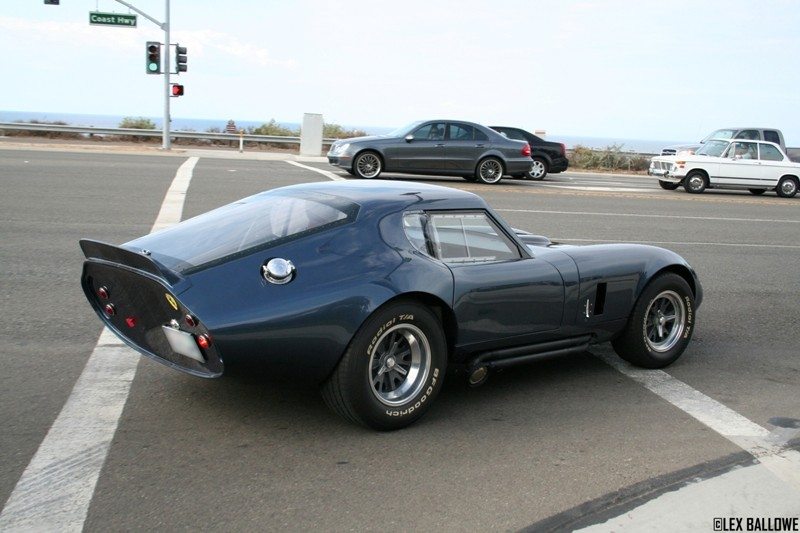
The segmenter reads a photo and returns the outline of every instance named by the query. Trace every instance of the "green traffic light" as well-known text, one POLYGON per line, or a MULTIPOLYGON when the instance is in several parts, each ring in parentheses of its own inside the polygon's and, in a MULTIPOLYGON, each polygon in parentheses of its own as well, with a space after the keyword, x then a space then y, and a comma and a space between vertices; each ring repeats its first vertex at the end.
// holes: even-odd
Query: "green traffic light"
POLYGON ((148 64, 148 69, 152 72, 156 72, 158 69, 158 64, 152 62, 148 64))

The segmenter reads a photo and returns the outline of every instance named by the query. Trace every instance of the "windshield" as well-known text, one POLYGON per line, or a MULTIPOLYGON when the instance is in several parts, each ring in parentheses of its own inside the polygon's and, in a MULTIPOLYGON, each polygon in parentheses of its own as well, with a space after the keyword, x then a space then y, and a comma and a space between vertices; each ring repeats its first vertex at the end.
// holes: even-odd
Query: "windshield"
POLYGON ((357 215, 359 206, 351 201, 331 195, 305 191, 271 191, 252 196, 190 219, 170 228, 129 242, 124 246, 137 250, 148 249, 155 260, 178 273, 189 273, 194 270, 246 255, 254 251, 295 239, 352 221, 357 215))
POLYGON ((387 136, 392 137, 403 137, 415 129, 425 121, 416 121, 399 128, 398 128, 387 134, 387 136))
POLYGON ((737 130, 731 129, 720 129, 713 132, 704 138, 700 143, 704 143, 712 139, 729 139, 733 138, 737 130))
POLYGON ((722 154, 729 144, 729 142, 721 140, 712 140, 707 142, 700 148, 695 152, 695 155, 703 155, 707 156, 718 157, 722 154))

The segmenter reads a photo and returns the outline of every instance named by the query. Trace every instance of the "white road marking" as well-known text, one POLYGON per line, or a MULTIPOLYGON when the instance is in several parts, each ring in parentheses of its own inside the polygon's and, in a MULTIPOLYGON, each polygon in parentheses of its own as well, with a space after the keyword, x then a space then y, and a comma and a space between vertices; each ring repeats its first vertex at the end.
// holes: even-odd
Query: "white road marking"
POLYGON ((800 452, 785 448, 785 442, 778 442, 770 437, 770 431, 661 370, 646 370, 634 367, 610 352, 601 352, 600 357, 608 364, 675 406, 757 458, 761 464, 782 480, 800 491, 800 452))
MULTIPOLYGON (((135 375, 139 356, 105 327, 94 349, 64 406, 19 480, 0 514, 0 531, 41 531, 78 532, 82 530, 99 475, 107 455, 135 375)), ((182 164, 166 194, 152 231, 165 228, 181 220, 185 197, 198 157, 192 157, 182 164)))
POLYGON ((717 217, 695 216, 671 215, 648 214, 628 213, 593 212, 571 211, 541 210, 519 209, 496 209, 496 211, 503 212, 514 212, 544 214, 574 215, 587 216, 629 217, 646 218, 656 218, 667 219, 715 221, 759 223, 771 223, 769 224, 781 223, 800 224, 800 220, 774 219, 736 218, 734 217, 717 217))
POLYGON ((655 245, 677 245, 700 246, 716 246, 729 247, 762 248, 795 249, 800 249, 800 245, 761 244, 741 243, 726 243, 704 242, 690 242, 668 241, 642 241, 628 240, 622 241, 618 239, 613 240, 597 239, 575 239, 554 237, 550 239, 554 242, 576 242, 599 243, 625 243, 655 245))
POLYGON ((286 160, 285 162, 292 165, 309 170, 316 172, 332 180, 337 181, 341 181, 347 179, 337 175, 329 171, 321 169, 306 165, 293 161, 286 160))

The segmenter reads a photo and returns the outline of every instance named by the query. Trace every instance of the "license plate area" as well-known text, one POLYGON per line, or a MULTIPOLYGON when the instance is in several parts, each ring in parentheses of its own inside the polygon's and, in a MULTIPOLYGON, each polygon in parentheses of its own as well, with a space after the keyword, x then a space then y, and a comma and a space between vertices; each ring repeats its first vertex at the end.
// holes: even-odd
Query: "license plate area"
POLYGON ((167 326, 162 326, 162 329, 169 344, 173 351, 181 355, 188 357, 201 363, 205 363, 206 360, 196 343, 194 336, 192 334, 167 326))

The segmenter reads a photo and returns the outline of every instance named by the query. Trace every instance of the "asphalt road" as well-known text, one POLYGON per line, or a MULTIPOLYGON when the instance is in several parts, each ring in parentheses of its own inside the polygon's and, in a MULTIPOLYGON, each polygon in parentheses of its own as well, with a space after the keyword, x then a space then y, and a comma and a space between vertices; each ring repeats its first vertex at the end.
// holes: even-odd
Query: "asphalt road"
MULTIPOLYGON (((393 433, 378 433, 350 425, 329 412, 312 383, 280 381, 250 362, 235 362, 221 380, 198 380, 142 358, 86 518, 85 530, 423 530, 514 530, 528 527, 622 491, 652 490, 681 472, 705 473, 741 453, 741 449, 602 361, 611 349, 600 345, 589 352, 506 370, 474 390, 451 378, 429 413, 413 427, 393 433)), ((776 429, 776 417, 800 419, 798 340, 800 300, 800 200, 713 191, 698 196, 662 190, 648 178, 565 173, 542 182, 508 181, 486 187, 456 178, 423 178, 428 181, 482 194, 514 226, 570 243, 629 241, 658 244, 682 254, 697 270, 706 292, 691 346, 666 372, 767 429, 776 429)), ((5 502, 63 406, 98 339, 102 326, 84 299, 79 282, 82 257, 76 241, 83 236, 119 244, 149 231, 182 157, 0 150, 0 287, 0 362, 0 502, 5 502)), ((319 173, 282 162, 200 158, 186 198, 185 218, 259 191, 288 184, 324 180, 319 173)), ((332 171, 324 162, 308 165, 332 171)))

